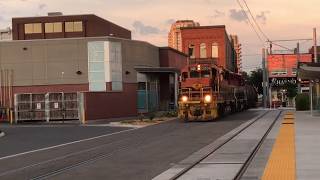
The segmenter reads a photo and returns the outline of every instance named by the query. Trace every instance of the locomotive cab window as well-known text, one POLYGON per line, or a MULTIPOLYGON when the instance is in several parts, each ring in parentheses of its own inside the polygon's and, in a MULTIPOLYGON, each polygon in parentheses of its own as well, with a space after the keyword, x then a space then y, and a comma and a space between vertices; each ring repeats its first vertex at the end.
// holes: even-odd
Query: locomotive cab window
POLYGON ((201 73, 201 77, 206 78, 210 78, 210 71, 208 70, 203 71, 201 73))
POLYGON ((190 78, 199 78, 200 77, 200 73, 197 71, 191 71, 190 74, 190 78))

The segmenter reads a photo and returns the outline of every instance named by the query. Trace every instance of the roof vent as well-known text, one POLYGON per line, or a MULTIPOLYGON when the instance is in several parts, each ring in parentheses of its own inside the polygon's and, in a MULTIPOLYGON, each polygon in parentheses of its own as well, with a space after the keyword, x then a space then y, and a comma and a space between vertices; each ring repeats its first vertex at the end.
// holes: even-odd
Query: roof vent
POLYGON ((61 12, 48 12, 48 16, 62 16, 64 14, 61 12))

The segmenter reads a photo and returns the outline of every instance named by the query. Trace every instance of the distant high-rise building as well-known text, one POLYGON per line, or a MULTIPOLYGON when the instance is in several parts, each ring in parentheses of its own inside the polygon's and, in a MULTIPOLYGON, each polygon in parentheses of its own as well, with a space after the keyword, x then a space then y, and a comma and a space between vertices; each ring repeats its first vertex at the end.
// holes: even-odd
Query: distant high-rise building
POLYGON ((3 40, 12 40, 12 29, 9 27, 5 29, 0 29, 0 41, 3 40))
POLYGON ((232 42, 235 52, 235 59, 236 69, 239 74, 242 70, 242 56, 241 45, 239 41, 239 39, 237 35, 230 35, 230 38, 232 42))
MULTIPOLYGON (((314 62, 315 55, 314 50, 314 46, 309 49, 309 53, 312 54, 312 62, 314 62)), ((320 46, 317 46, 317 62, 320 62, 320 46)))
POLYGON ((198 27, 201 25, 197 22, 192 21, 194 20, 179 20, 172 24, 171 29, 168 36, 168 46, 175 49, 181 51, 182 53, 182 43, 181 32, 181 28, 188 27, 198 27))

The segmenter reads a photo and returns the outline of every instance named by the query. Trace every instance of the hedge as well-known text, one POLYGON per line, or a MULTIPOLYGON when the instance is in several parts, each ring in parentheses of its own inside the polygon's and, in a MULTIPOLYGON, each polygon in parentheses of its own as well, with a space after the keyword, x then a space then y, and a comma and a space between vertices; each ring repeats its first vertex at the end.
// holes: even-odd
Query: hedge
POLYGON ((296 109, 297 111, 301 111, 310 110, 310 98, 309 94, 304 93, 302 94, 298 94, 296 97, 296 109))

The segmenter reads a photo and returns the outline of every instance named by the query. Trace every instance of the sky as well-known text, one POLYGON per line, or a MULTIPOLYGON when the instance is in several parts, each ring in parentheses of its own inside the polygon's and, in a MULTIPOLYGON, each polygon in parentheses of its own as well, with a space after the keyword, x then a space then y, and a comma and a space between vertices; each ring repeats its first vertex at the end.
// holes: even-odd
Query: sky
MULTIPOLYGON (((61 12, 66 15, 79 14, 95 14, 126 28, 132 31, 133 39, 138 40, 147 41, 158 46, 167 46, 167 37, 171 25, 175 20, 188 19, 200 22, 201 25, 226 25, 228 34, 237 34, 242 45, 243 65, 243 70, 250 71, 261 66, 261 50, 266 44, 266 39, 259 40, 246 20, 242 10, 236 0, 76 0, 0 0, 0 29, 11 26, 11 17, 44 16, 49 12, 61 12)), ((270 0, 266 1, 258 0, 246 0, 246 1, 262 30, 270 40, 287 39, 294 39, 298 38, 307 39, 312 38, 312 30, 315 26, 320 33, 320 13, 317 13, 320 6, 320 0, 308 0, 308 2, 297 0, 270 0)), ((312 41, 301 41, 301 48, 304 53, 312 46, 312 41)), ((295 47, 297 42, 280 42, 278 43, 292 49, 295 47)), ((274 45, 274 50, 282 50, 274 45)))

